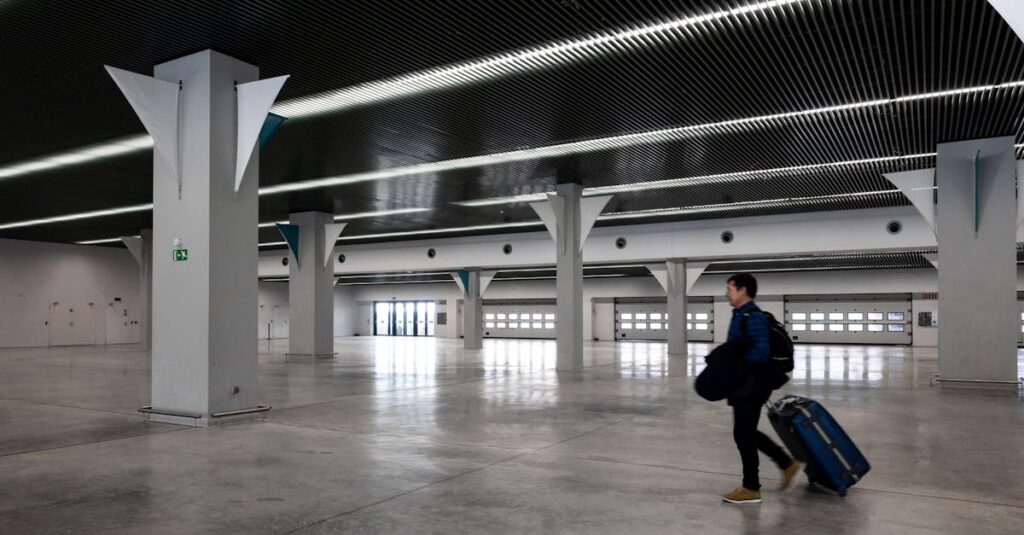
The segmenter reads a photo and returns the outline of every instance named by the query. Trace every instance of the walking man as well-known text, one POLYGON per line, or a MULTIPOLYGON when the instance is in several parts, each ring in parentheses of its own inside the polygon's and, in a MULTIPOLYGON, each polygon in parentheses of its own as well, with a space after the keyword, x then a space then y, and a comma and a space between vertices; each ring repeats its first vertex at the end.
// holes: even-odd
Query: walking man
POLYGON ((759 450, 771 458, 782 472, 781 491, 791 487, 800 468, 800 463, 791 457, 769 437, 757 429, 762 408, 774 389, 781 386, 778 379, 781 372, 771 369, 769 329, 767 318, 753 301, 757 293, 757 281, 751 274, 741 273, 729 277, 726 287, 726 295, 733 311, 728 333, 728 343, 736 342, 742 349, 745 364, 750 378, 745 386, 728 398, 728 402, 733 408, 734 421, 733 436, 741 457, 743 468, 742 486, 722 496, 724 502, 738 504, 761 504, 759 474, 759 450))

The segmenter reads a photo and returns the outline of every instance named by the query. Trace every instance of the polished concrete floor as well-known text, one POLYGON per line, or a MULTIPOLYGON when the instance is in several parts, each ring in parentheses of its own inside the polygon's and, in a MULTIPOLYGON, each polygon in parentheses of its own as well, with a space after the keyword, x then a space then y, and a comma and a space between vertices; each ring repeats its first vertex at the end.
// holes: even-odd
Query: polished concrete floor
POLYGON ((935 349, 851 346, 799 346, 794 380, 782 391, 817 397, 835 414, 874 465, 871 473, 843 499, 803 484, 784 495, 771 491, 779 474, 766 460, 761 466, 766 498, 761 506, 723 506, 717 495, 738 485, 740 466, 731 438, 730 408, 698 399, 691 384, 710 346, 692 343, 690 359, 667 358, 665 344, 637 342, 587 344, 584 371, 556 373, 553 341, 486 340, 484 350, 464 351, 460 339, 338 338, 336 360, 285 360, 286 342, 260 342, 262 400, 274 407, 265 420, 203 430, 143 422, 135 410, 149 401, 149 357, 136 346, 0 350, 0 533, 635 533, 1019 533, 1024 527, 1024 403, 1016 392, 967 390, 929 385, 937 366, 935 349))

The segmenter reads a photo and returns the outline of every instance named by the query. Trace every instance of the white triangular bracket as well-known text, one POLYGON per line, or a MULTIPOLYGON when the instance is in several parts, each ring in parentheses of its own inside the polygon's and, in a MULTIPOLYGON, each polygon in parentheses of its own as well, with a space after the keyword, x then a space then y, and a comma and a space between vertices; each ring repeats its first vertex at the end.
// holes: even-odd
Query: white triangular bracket
POLYGON ((480 282, 479 284, 480 288, 480 297, 482 297, 485 291, 496 275, 498 271, 481 271, 479 276, 480 282))
POLYGON ((180 89, 179 83, 174 83, 112 67, 104 66, 120 89, 152 138, 156 152, 166 164, 176 182, 180 195, 182 183, 180 171, 179 137, 179 111, 180 89))
POLYGON ((261 129, 273 104, 289 75, 240 84, 236 85, 237 97, 237 130, 236 159, 234 185, 234 193, 238 192, 255 149, 261 129))
POLYGON ((922 256, 932 264, 935 269, 938 269, 938 253, 923 253, 922 256))
POLYGON ((1024 41, 1024 3, 1019 0, 989 0, 989 2, 1004 19, 1022 41, 1024 41))
POLYGON ((667 293, 669 290, 668 270, 665 263, 661 263, 657 264, 646 264, 646 266, 653 276, 667 293))
POLYGON ((685 267, 686 271, 686 293, 689 294, 694 285, 697 280, 709 266, 709 262, 687 262, 685 267))
POLYGON ((324 225, 324 269, 326 269, 331 263, 333 259, 333 250, 336 244, 338 238, 348 223, 332 223, 324 225))
POLYGON ((552 238, 557 243, 558 241, 559 223, 564 213, 564 198, 558 196, 554 193, 547 193, 547 199, 543 201, 530 202, 529 204, 541 219, 552 238))
POLYGON ((885 174, 882 175, 897 187, 917 209, 935 233, 935 217, 934 186, 935 168, 885 174))
POLYGON ((580 200, 580 223, 579 250, 582 251, 585 242, 592 228, 603 209, 611 199, 613 195, 604 195, 606 196, 582 197, 580 200))
POLYGON ((141 267, 142 261, 142 254, 143 240, 141 236, 122 236, 120 239, 141 267))
POLYGON ((459 272, 457 271, 450 272, 450 273, 456 284, 464 297, 467 293, 467 289, 459 272))

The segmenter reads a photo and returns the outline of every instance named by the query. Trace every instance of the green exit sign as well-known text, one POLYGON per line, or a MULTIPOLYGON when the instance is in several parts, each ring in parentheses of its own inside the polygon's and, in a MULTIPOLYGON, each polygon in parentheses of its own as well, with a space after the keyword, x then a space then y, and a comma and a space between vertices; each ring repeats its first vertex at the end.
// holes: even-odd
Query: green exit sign
POLYGON ((178 249, 173 251, 173 261, 188 261, 188 249, 178 249))

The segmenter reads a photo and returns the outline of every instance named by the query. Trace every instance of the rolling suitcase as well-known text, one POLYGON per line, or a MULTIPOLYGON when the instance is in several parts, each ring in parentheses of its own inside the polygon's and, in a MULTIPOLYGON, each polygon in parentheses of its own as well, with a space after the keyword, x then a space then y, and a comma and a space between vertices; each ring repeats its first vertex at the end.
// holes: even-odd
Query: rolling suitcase
POLYGON ((870 469, 869 463, 845 432, 824 407, 812 399, 790 395, 782 398, 774 404, 768 403, 769 421, 793 456, 806 464, 805 470, 811 482, 836 491, 841 496, 845 496, 847 489, 858 482, 870 469))

